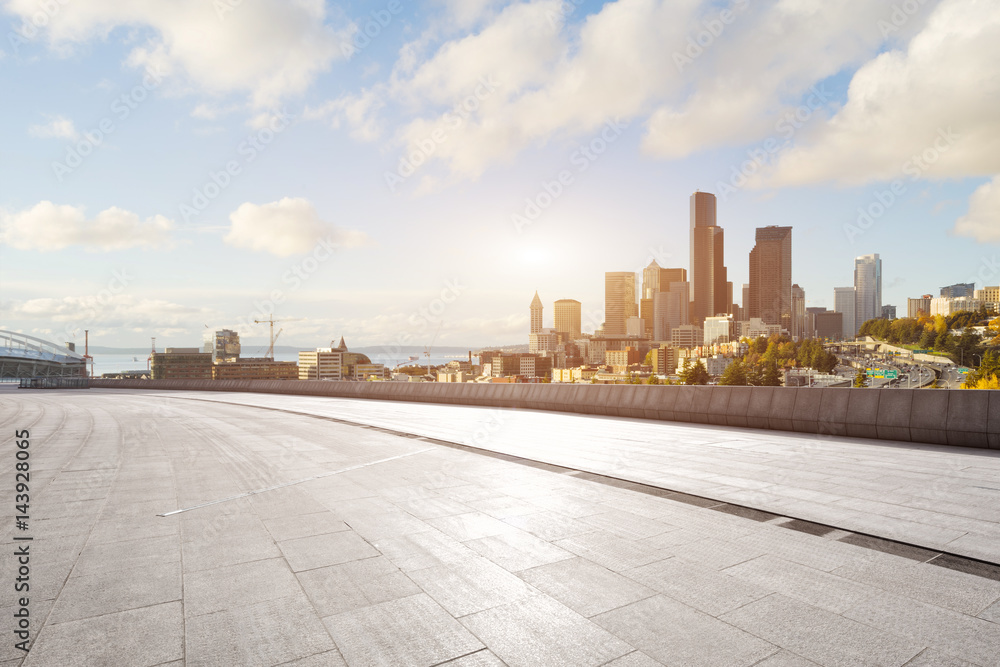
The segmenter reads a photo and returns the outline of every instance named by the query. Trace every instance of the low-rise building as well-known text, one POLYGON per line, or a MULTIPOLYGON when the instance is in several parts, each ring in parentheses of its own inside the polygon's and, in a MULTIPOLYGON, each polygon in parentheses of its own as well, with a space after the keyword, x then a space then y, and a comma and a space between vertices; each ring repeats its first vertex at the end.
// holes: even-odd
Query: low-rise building
POLYGON ((204 379, 211 380, 213 376, 212 352, 205 353, 200 352, 199 348, 167 348, 164 353, 152 353, 151 358, 151 374, 153 380, 168 379, 204 379))
POLYGON ((291 380, 298 379, 298 365, 294 362, 287 362, 275 361, 268 358, 239 358, 234 360, 216 363, 212 367, 213 379, 220 380, 291 380))

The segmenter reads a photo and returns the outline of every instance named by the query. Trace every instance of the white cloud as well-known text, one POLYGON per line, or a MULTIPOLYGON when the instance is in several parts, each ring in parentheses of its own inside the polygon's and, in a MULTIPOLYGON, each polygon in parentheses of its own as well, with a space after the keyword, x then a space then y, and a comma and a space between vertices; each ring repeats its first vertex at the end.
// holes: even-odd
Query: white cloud
POLYGON ((307 199, 286 197, 278 201, 260 205, 245 202, 230 215, 230 230, 225 238, 225 242, 236 247, 268 252, 281 257, 309 252, 322 240, 341 247, 352 247, 366 243, 366 237, 362 232, 340 229, 321 219, 314 206, 307 199))
POLYGON ((922 30, 912 38, 905 51, 895 50, 883 53, 860 67, 851 80, 847 103, 808 140, 783 153, 773 173, 765 181, 770 185, 797 185, 835 180, 849 185, 891 179, 900 176, 943 178, 992 175, 1000 171, 1000 79, 997 75, 997 65, 1000 61, 1000 3, 981 0, 944 0, 931 14, 922 30))
POLYGON ((139 247, 162 247, 170 245, 170 232, 173 228, 173 222, 160 214, 142 221, 137 214, 113 206, 101 212, 91 219, 86 217, 83 207, 54 204, 48 201, 43 201, 28 209, 14 213, 0 212, 0 242, 21 250, 55 251, 71 246, 79 246, 89 251, 111 251, 139 247))
POLYGON ((63 326, 59 333, 68 337, 82 333, 82 329, 90 328, 93 341, 95 333, 106 332, 109 336, 118 335, 123 328, 140 329, 152 328, 164 336, 166 327, 185 327, 181 330, 188 333, 196 326, 199 330, 205 321, 210 321, 219 315, 207 308, 185 305, 161 299, 143 299, 127 293, 112 294, 109 290, 100 290, 92 295, 55 298, 39 298, 5 304, 5 312, 11 321, 42 321, 48 323, 57 323, 63 326))
POLYGON ((418 48, 402 50, 394 71, 384 82, 340 99, 320 110, 349 125, 358 139, 375 140, 387 112, 398 111, 401 117, 393 139, 411 153, 431 130, 444 124, 444 112, 472 95, 483 76, 497 80, 500 91, 483 99, 465 123, 448 131, 448 141, 440 142, 433 156, 454 176, 473 179, 492 163, 509 160, 523 148, 559 138, 573 138, 597 131, 609 118, 648 120, 643 149, 657 157, 678 158, 709 147, 741 144, 768 135, 784 110, 798 105, 813 84, 873 56, 883 39, 876 21, 890 12, 890 0, 844 0, 833 4, 809 0, 784 0, 768 5, 731 0, 723 24, 720 4, 693 0, 620 0, 605 4, 598 12, 585 18, 566 11, 568 3, 557 0, 537 0, 509 5, 477 33, 449 40, 425 57, 418 48), (688 64, 680 59, 702 32, 710 38, 688 64), (705 33, 707 24, 719 34, 705 33))
POLYGON ((31 125, 28 130, 30 136, 41 138, 60 138, 72 140, 77 138, 78 134, 73 121, 62 116, 49 116, 49 122, 41 125, 31 125))
POLYGON ((954 232, 958 235, 970 237, 980 242, 987 243, 1000 243, 1000 174, 975 190, 969 201, 969 211, 955 222, 954 232))
MULTIPOLYGON (((339 44, 348 36, 346 21, 339 31, 328 24, 325 3, 321 0, 260 0, 240 2, 233 0, 179 0, 167 3, 157 0, 135 0, 125 3, 114 0, 88 0, 84 2, 58 3, 48 17, 44 29, 52 49, 71 54, 74 46, 95 39, 105 39, 117 27, 138 28, 147 39, 133 48, 126 59, 128 65, 179 76, 184 84, 212 94, 248 92, 255 107, 277 105, 283 97, 303 92, 334 60, 343 57, 339 44)), ((4 9, 30 23, 39 10, 37 0, 8 0, 4 9)))

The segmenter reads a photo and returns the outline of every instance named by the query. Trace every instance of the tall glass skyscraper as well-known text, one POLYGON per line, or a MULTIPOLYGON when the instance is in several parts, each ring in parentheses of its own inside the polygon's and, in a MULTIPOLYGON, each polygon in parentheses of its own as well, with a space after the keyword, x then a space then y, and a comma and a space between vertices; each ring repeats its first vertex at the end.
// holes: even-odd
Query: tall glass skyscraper
POLYGON ((858 329, 867 320, 881 317, 882 305, 882 265, 878 254, 869 254, 855 258, 854 285, 856 292, 855 318, 858 329))

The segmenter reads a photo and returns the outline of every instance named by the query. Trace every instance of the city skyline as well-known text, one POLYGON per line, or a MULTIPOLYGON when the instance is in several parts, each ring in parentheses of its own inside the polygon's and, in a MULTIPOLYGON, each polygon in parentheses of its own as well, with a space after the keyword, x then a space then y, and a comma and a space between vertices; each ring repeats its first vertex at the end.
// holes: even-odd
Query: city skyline
POLYGON ((690 196, 695 190, 715 194, 727 277, 740 304, 756 228, 791 225, 796 231, 791 260, 808 307, 834 307, 834 288, 853 283, 848 261, 877 252, 886 265, 881 302, 898 307, 943 285, 974 281, 977 288, 999 284, 996 125, 989 101, 996 98, 997 6, 965 0, 930 0, 900 19, 890 1, 807 7, 734 2, 726 24, 716 3, 442 2, 433 5, 232 3, 173 12, 150 5, 128 13, 111 3, 55 4, 41 12, 32 2, 6 3, 0 13, 7 40, 0 44, 0 78, 5 88, 0 204, 0 317, 7 328, 55 341, 83 341, 115 348, 197 344, 204 329, 239 328, 245 341, 267 340, 267 330, 252 319, 286 318, 282 343, 308 348, 337 334, 362 345, 499 345, 521 342, 527 323, 523 297, 536 289, 581 301, 585 313, 604 308, 604 271, 641 270, 651 262, 690 270, 690 196), (196 43, 176 39, 181 34, 203 35, 196 43), (919 266, 929 247, 935 260, 919 266))

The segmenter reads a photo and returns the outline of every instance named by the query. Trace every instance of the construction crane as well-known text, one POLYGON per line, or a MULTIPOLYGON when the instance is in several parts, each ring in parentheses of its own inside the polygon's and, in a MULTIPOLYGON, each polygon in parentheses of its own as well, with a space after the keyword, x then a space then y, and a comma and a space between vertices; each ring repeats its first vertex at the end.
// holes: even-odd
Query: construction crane
POLYGON ((273 325, 278 322, 284 322, 299 321, 305 318, 287 318, 279 320, 274 319, 273 314, 270 315, 268 320, 253 319, 255 323, 268 323, 270 326, 270 334, 269 338, 270 344, 268 350, 268 356, 273 362, 273 350, 276 337, 274 333, 273 325))
POLYGON ((280 328, 277 334, 275 334, 270 346, 265 357, 271 359, 273 362, 274 358, 274 354, 273 351, 274 345, 284 328, 280 328))

